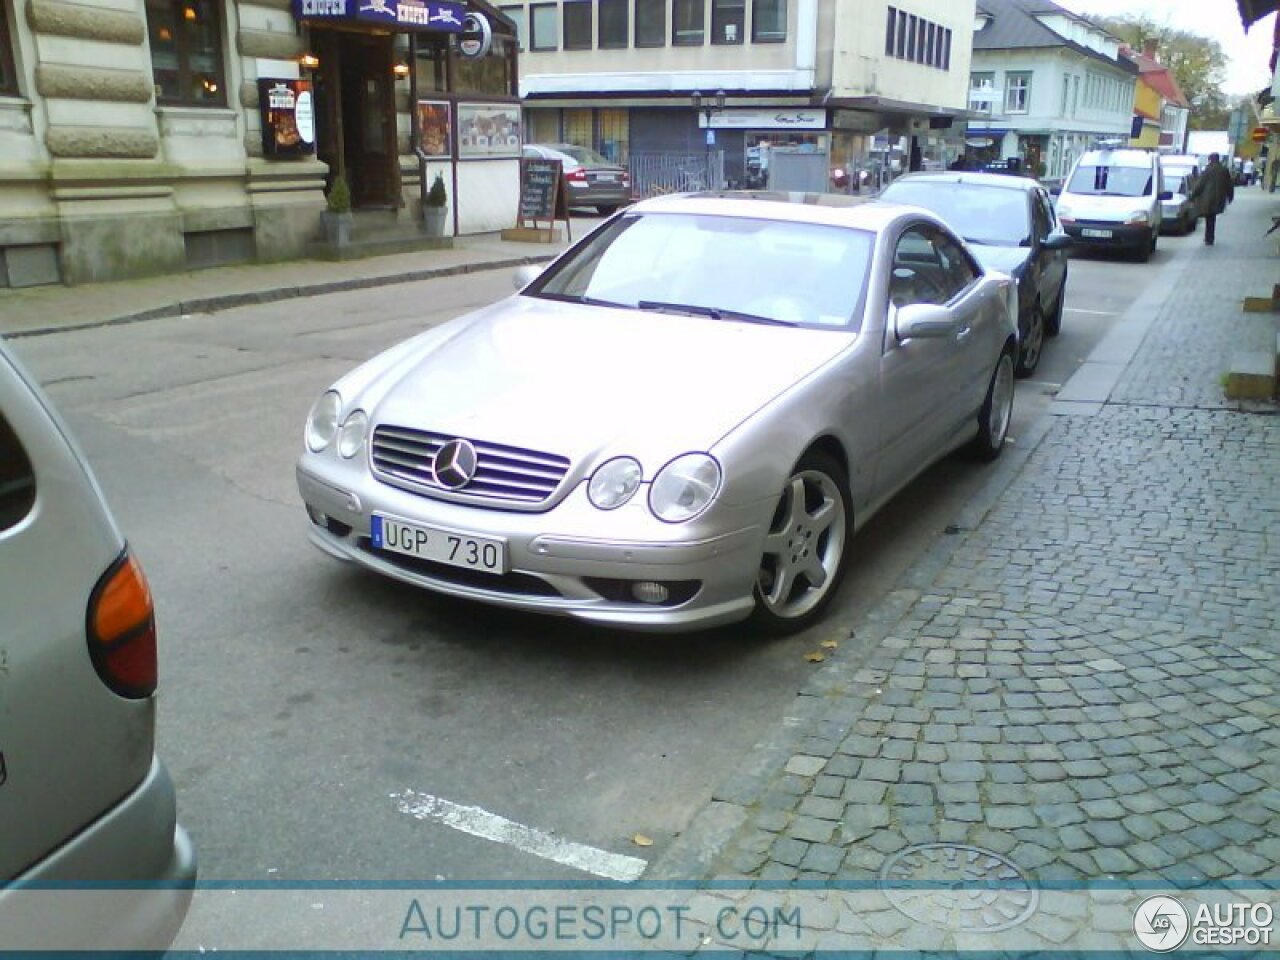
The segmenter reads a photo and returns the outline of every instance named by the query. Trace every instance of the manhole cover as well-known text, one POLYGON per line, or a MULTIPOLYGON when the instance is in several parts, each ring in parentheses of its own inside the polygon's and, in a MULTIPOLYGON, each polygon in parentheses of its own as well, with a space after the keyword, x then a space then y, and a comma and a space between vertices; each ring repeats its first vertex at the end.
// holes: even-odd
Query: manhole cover
POLYGON ((880 873, 880 886, 890 904, 915 921, 946 930, 977 932, 999 932, 1023 923, 1035 912, 1039 896, 1023 871, 1008 859, 994 852, 971 846, 948 843, 932 843, 908 847, 889 858, 880 873))

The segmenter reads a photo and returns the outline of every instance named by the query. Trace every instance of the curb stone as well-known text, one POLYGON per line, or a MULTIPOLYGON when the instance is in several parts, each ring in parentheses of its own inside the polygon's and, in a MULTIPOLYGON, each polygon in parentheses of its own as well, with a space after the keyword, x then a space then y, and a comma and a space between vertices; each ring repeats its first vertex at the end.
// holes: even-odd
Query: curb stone
POLYGON ((284 300, 422 281, 549 262, 559 254, 547 254, 469 263, 389 274, 266 289, 182 301, 104 319, 62 324, 0 334, 0 339, 15 339, 178 317, 193 314, 207 314, 247 306, 267 304, 284 300))

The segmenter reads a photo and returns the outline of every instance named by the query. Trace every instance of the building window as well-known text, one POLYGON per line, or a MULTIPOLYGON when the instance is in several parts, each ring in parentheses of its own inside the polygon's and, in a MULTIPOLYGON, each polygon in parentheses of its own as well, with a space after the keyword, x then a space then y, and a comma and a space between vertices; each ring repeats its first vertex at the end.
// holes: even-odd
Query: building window
POLYGON ((971 75, 969 101, 969 111, 990 115, 993 111, 995 98, 994 73, 988 72, 976 72, 971 75))
POLYGON ((220 19, 220 8, 216 0, 148 0, 146 7, 149 40, 156 99, 157 103, 194 106, 223 106, 227 103, 223 73, 220 19))
POLYGON ((516 26, 519 49, 524 50, 527 46, 527 24, 524 4, 516 6, 502 6, 498 9, 511 20, 516 26))
POLYGON ((899 58, 905 59, 907 54, 908 14, 903 11, 899 10, 897 15, 898 19, 894 55, 899 58))
POLYGON ((895 49, 895 30, 897 19, 897 10, 890 5, 887 9, 887 16, 885 42, 885 52, 886 56, 893 56, 895 49))
POLYGON ((785 42, 787 38, 787 0, 753 0, 752 9, 752 42, 785 42))
POLYGON ((591 0, 567 0, 563 5, 563 49, 568 50, 588 50, 592 48, 592 17, 591 0))
POLYGON ((1024 114, 1029 112, 1029 98, 1031 79, 1031 73, 1008 73, 1006 77, 1005 92, 1005 112, 1009 114, 1024 114))
POLYGON ((704 44, 705 26, 705 9, 704 0, 673 0, 672 15, 672 45, 700 45, 704 44))
POLYGON ((952 43, 952 30, 946 27, 943 32, 944 33, 943 42, 943 49, 941 69, 949 71, 950 66, 952 43))
POLYGON ((0 94, 16 95, 18 91, 17 79, 13 51, 12 39, 6 6, 0 1, 0 94))
POLYGON ((556 50, 558 46, 558 6, 552 2, 544 4, 533 4, 530 8, 530 49, 535 51, 542 50, 556 50))
POLYGON ((635 13, 635 46, 640 47, 659 47, 665 45, 666 29, 666 0, 636 0, 635 13))
POLYGON ((627 0, 598 0, 598 46, 602 49, 626 48, 628 44, 628 13, 627 0))
POLYGON ((745 40, 745 0, 713 0, 712 9, 712 28, 711 42, 715 44, 742 44, 745 40))

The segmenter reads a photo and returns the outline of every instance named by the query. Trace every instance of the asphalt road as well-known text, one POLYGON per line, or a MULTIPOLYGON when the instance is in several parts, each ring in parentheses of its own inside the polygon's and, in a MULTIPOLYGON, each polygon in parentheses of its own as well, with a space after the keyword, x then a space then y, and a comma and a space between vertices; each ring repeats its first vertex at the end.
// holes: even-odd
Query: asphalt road
MULTIPOLYGON (((178 785, 181 818, 196 837, 204 880, 573 880, 612 869, 610 854, 650 862, 662 852, 748 750, 774 727, 814 667, 805 657, 827 639, 856 656, 855 625, 984 482, 989 469, 957 457, 932 468, 866 528, 853 545, 850 571, 830 616, 806 635, 764 642, 735 627, 693 637, 636 636, 444 600, 336 563, 309 546, 292 474, 306 413, 318 393, 348 367, 418 329, 509 293, 510 273, 502 271, 275 304, 201 316, 16 340, 15 350, 39 376, 77 434, 153 584, 162 646, 159 748, 178 785), (574 868, 545 855, 563 847, 581 854, 574 868), (429 814, 421 820, 402 810, 406 795, 429 814), (653 838, 653 847, 633 844, 637 833, 653 838)), ((1149 266, 1109 257, 1073 257, 1062 335, 1049 343, 1036 379, 1019 383, 1013 438, 1024 436, 1060 386, 1179 245, 1200 240, 1166 238, 1149 266)))

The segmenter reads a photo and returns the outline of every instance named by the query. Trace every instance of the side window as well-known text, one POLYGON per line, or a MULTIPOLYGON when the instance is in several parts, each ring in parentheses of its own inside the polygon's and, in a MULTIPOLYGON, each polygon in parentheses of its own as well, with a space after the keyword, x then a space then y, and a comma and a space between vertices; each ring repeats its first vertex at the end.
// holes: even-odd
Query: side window
POLYGON ((1035 239, 1041 241, 1046 239, 1051 229, 1051 220, 1047 213, 1043 202, 1042 195, 1038 190, 1031 195, 1032 234, 1035 239))
POLYGON ((946 302, 958 296, 980 276, 980 271, 962 247, 947 235, 938 232, 933 239, 945 274, 946 302))
POLYGON ((1059 224, 1051 201, 1046 193, 1042 189, 1036 192, 1036 202, 1047 225, 1048 231, 1051 233, 1058 229, 1059 224))
POLYGON ((0 413, 0 533, 16 525, 29 513, 35 502, 35 478, 31 462, 5 417, 0 413))
POLYGON ((904 231, 896 245, 889 286, 890 303, 898 307, 918 303, 944 304, 951 298, 947 291, 946 270, 935 243, 937 235, 931 228, 916 226, 904 231))

